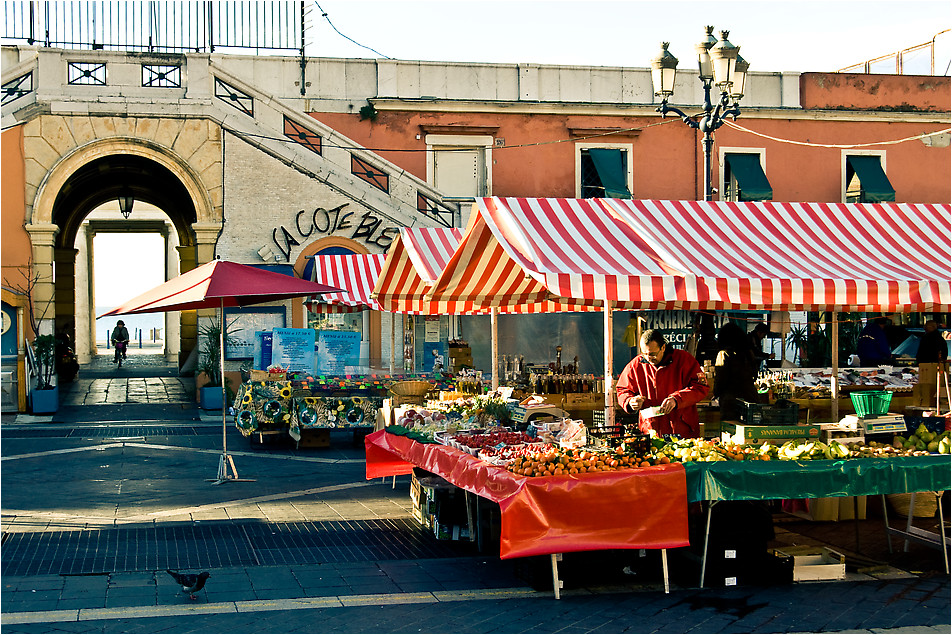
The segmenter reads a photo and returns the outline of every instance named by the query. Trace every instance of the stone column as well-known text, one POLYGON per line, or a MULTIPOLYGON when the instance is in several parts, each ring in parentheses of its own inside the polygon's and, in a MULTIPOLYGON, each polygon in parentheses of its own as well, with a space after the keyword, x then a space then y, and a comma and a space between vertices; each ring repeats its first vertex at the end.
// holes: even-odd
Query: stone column
POLYGON ((54 334, 54 326, 55 308, 53 304, 55 299, 55 291, 53 274, 54 252, 55 237, 59 230, 58 226, 54 224, 27 224, 25 228, 31 237, 33 259, 31 277, 36 279, 32 292, 33 309, 35 317, 40 326, 41 334, 54 334))
POLYGON ((55 276, 54 284, 55 294, 55 327, 57 331, 66 328, 71 341, 75 342, 76 311, 75 280, 76 258, 79 250, 73 248, 54 248, 55 266, 54 270, 55 276))
MULTIPOLYGON (((180 344, 178 357, 180 368, 184 365, 191 351, 197 346, 197 311, 187 310, 180 312, 180 344)), ((186 273, 196 267, 196 248, 192 245, 178 246, 180 273, 186 273)))

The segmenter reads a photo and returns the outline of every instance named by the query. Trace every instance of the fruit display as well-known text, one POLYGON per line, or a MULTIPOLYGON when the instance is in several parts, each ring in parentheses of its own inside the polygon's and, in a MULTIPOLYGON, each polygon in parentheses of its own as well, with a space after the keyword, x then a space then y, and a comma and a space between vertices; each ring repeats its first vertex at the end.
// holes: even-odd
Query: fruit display
POLYGON ((642 458, 626 454, 621 451, 611 452, 553 448, 544 452, 537 452, 528 456, 517 458, 508 464, 507 469, 514 474, 531 477, 571 475, 598 472, 604 472, 639 467, 647 467, 653 464, 642 458))
POLYGON ((914 452, 948 454, 950 453, 950 432, 946 430, 939 433, 932 432, 925 425, 921 424, 909 436, 899 435, 894 436, 891 447, 906 453, 914 452))
MULTIPOLYGON (((847 446, 834 440, 828 443, 817 440, 791 440, 779 446, 769 443, 758 445, 744 445, 705 439, 654 439, 646 452, 627 451, 624 447, 613 450, 602 448, 563 449, 553 448, 542 451, 535 450, 530 446, 506 466, 514 474, 533 477, 567 475, 646 467, 679 462, 750 461, 795 461, 834 460, 896 456, 919 456, 931 454, 928 450, 904 449, 885 443, 871 442, 867 444, 852 443, 847 446)), ((949 450, 949 437, 946 431, 944 447, 939 440, 937 448, 949 450)))
POLYGON ((537 441, 524 432, 518 432, 501 429, 494 430, 490 429, 483 433, 458 433, 451 438, 459 445, 472 450, 478 450, 483 448, 519 445, 537 441))
POLYGON ((533 443, 528 445, 506 446, 501 448, 491 447, 486 447, 479 450, 476 456, 480 459, 485 461, 494 465, 503 466, 507 465, 516 459, 525 458, 540 453, 544 454, 550 452, 556 447, 549 443, 533 443))

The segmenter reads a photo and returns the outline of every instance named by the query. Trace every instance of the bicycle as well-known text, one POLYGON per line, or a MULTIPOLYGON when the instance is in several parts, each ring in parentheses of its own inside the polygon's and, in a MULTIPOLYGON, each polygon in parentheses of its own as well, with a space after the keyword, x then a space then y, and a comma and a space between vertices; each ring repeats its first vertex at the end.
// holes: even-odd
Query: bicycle
POLYGON ((119 368, 121 368, 123 360, 126 358, 126 351, 128 342, 124 341, 116 341, 115 344, 115 362, 117 362, 119 368))

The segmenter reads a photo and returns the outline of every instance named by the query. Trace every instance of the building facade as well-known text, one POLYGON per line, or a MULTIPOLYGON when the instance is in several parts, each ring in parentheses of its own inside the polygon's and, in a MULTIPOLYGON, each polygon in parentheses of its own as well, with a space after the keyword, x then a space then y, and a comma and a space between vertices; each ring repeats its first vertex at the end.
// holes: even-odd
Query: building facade
MULTIPOLYGON (((302 80, 300 59, 208 54, 156 54, 9 46, 3 47, 2 219, 4 311, 17 335, 15 356, 4 341, 5 363, 20 364, 18 407, 24 408, 23 356, 31 330, 24 327, 30 305, 42 332, 69 331, 82 360, 95 352, 91 235, 101 232, 153 231, 165 234, 167 278, 219 257, 244 263, 283 267, 305 276, 309 256, 320 253, 383 253, 403 226, 465 227, 473 196, 568 197, 612 195, 651 199, 699 199, 704 189, 699 134, 674 117, 660 118, 648 69, 307 58, 302 80), (126 195, 159 215, 119 215, 115 200, 126 195)), ((716 132, 714 181, 718 200, 950 202, 949 77, 764 72, 750 74, 741 117, 716 132)), ((166 351, 184 365, 196 347, 200 315, 184 311, 166 318, 166 351)), ((388 313, 363 318, 367 366, 380 369, 392 355, 386 333, 396 330, 388 313)), ((696 74, 681 73, 672 102, 688 110, 704 98, 696 74)), ((309 318, 301 301, 288 301, 275 308, 286 326, 307 326, 309 318)))

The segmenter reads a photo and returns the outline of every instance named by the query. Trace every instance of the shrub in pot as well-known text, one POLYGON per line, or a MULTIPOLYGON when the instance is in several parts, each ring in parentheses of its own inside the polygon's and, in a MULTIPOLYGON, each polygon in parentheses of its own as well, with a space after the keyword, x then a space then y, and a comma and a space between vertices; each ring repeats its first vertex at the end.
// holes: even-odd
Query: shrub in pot
POLYGON ((37 386, 31 393, 33 413, 48 413, 55 412, 58 407, 58 388, 52 384, 56 369, 56 351, 57 341, 55 335, 38 335, 34 340, 33 345, 34 357, 37 367, 37 386))

